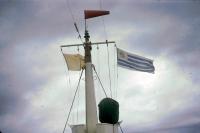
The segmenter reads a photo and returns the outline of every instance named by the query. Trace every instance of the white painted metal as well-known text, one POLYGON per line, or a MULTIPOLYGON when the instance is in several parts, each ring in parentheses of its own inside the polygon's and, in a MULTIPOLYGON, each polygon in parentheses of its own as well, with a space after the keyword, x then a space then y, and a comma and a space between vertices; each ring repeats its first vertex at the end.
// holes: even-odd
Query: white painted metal
POLYGON ((116 124, 112 125, 114 124, 100 123, 98 124, 97 125, 97 129, 96 133, 118 133, 118 126, 120 125, 116 124))
POLYGON ((73 133, 86 133, 86 126, 83 124, 79 124, 81 125, 70 125, 72 132, 73 133))
POLYGON ((98 122, 97 116, 96 101, 95 96, 94 83, 93 78, 92 63, 88 62, 87 64, 86 62, 85 77, 85 87, 86 91, 85 89, 86 95, 85 93, 86 97, 86 129, 87 133, 96 133, 96 125, 98 122))

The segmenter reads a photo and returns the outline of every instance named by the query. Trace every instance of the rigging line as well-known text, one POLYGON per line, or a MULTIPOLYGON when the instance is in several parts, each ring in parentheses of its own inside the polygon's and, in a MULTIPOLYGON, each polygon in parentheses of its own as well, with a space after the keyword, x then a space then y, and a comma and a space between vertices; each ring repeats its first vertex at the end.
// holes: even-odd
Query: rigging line
POLYGON ((100 65, 99 54, 99 45, 97 45, 97 58, 98 70, 97 70, 100 76, 100 67, 99 63, 100 65))
POLYGON ((124 132, 119 122, 119 128, 120 126, 121 133, 125 133, 124 132))
POLYGON ((81 36, 77 25, 75 21, 74 24, 76 30, 78 34, 78 37, 81 41, 83 43, 82 37, 81 36))
MULTIPOLYGON (((79 89, 78 89, 77 102, 77 124, 79 120, 79 107, 80 93, 80 89, 79 89)), ((78 55, 79 54, 80 54, 79 50, 79 46, 77 46, 78 55)), ((80 74, 81 74, 79 71, 79 76, 80 78, 80 74)), ((78 87, 80 88, 80 86, 78 87)), ((81 63, 80 62, 80 64, 81 64, 81 63)))
POLYGON ((107 34, 106 27, 103 15, 102 18, 104 30, 104 34, 107 41, 108 39, 108 35, 107 34))
POLYGON ((73 21, 73 23, 75 27, 77 34, 78 32, 78 37, 81 41, 83 43, 82 37, 81 36, 77 25, 75 19, 74 15, 71 8, 69 0, 66 0, 68 10, 70 14, 73 21))
MULTIPOLYGON (((110 66, 109 61, 110 63, 109 58, 108 42, 107 44, 108 37, 107 34, 106 27, 103 15, 102 18, 102 20, 104 29, 104 33, 106 41, 107 47, 108 58, 108 62, 109 76, 109 86, 111 97, 112 99, 112 94, 111 81, 111 77, 110 66)), ((99 1, 100 10, 102 10, 102 1, 100 0, 99 1)))
MULTIPOLYGON (((117 72, 117 76, 116 74, 117 78, 116 89, 116 98, 117 100, 118 87, 118 68, 117 59, 116 57, 116 62, 117 72)), ((115 47, 116 49, 115 50, 118 58, 117 48, 117 45, 115 43, 115 47)))
MULTIPOLYGON (((102 18, 102 20, 104 31, 105 39, 108 40, 108 38, 106 28, 104 17, 105 16, 100 17, 102 18)), ((101 11, 103 9, 102 6, 103 8, 102 4, 102 0, 99 0, 99 7, 101 11)))
POLYGON ((85 33, 88 27, 87 26, 87 22, 85 18, 84 22, 85 28, 85 33))
MULTIPOLYGON (((71 87, 71 78, 70 77, 69 69, 68 69, 67 61, 66 58, 64 57, 64 54, 62 48, 59 49, 61 50, 63 57, 65 61, 65 63, 67 67, 67 74, 66 74, 66 79, 68 74, 69 75, 69 77, 68 76, 69 88, 70 88, 70 91, 73 88, 71 87)), ((72 122, 74 123, 74 117, 72 118, 72 122)), ((73 115, 74 116, 74 115, 73 115)))
POLYGON ((101 11, 102 8, 102 2, 103 1, 99 0, 99 5, 101 11))
POLYGON ((115 45, 114 48, 114 56, 113 60, 114 70, 114 75, 113 73, 114 77, 114 85, 113 85, 115 93, 115 99, 116 97, 116 63, 115 65, 116 61, 116 56, 115 45))
MULTIPOLYGON (((70 91, 72 87, 71 86, 71 82, 70 75, 68 67, 66 57, 65 59, 64 54, 62 48, 60 48, 61 51, 64 59, 65 61, 65 63, 67 67, 66 79, 68 74, 69 75, 68 79, 70 91)), ((74 117, 72 120, 73 124, 74 122, 74 117)))
MULTIPOLYGON (((97 45, 96 49, 97 47, 97 64, 98 68, 97 66, 97 71, 99 74, 100 77, 100 69, 99 56, 99 45, 97 45)), ((100 86, 97 81, 97 88, 99 91, 100 86)), ((102 96, 100 92, 100 98, 102 96)))
POLYGON ((94 65, 92 65, 94 70, 96 74, 100 84, 103 90, 106 97, 107 98, 108 97, 102 83, 98 75, 98 73, 97 73, 94 65))
POLYGON ((109 76, 109 86, 111 97, 112 99, 112 94, 111 81, 111 75, 110 68, 110 64, 109 57, 110 59, 109 54, 109 52, 107 40, 106 39, 107 49, 107 53, 108 57, 107 62, 108 60, 107 65, 108 63, 109 76))
MULTIPOLYGON (((77 103, 77 124, 79 120, 79 104, 80 92, 80 85, 79 87, 77 97, 78 98, 77 103)), ((80 77, 80 74, 79 75, 80 77)))
MULTIPOLYGON (((67 69, 68 71, 67 70, 67 75, 65 76, 69 75, 69 76, 68 80, 70 89, 71 89, 71 83, 69 70, 67 69)), ((64 54, 62 48, 60 48, 62 54, 65 61, 65 63, 67 67, 68 68, 67 62, 64 56, 64 54)))
POLYGON ((67 7, 70 13, 71 17, 73 20, 73 22, 75 22, 75 18, 72 12, 72 10, 70 6, 69 0, 66 0, 67 4, 67 7))
POLYGON ((63 133, 65 132, 66 126, 68 122, 70 114, 71 114, 72 109, 75 99, 77 92, 78 91, 80 82, 83 72, 84 69, 82 69, 81 74, 79 78, 77 87, 73 98, 72 103, 70 107, 70 109, 68 114, 67 119, 64 126, 63 133))

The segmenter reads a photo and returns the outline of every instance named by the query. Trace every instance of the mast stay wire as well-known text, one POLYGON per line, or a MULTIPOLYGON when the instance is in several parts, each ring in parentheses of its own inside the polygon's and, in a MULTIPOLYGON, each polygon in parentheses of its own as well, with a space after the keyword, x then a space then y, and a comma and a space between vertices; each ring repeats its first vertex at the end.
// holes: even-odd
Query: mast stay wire
MULTIPOLYGON (((66 77, 67 79, 67 75, 69 75, 68 79, 70 91, 72 89, 71 85, 72 87, 71 82, 70 73, 68 69, 67 70, 66 77)), ((63 57, 65 61, 64 61, 67 67, 68 68, 66 58, 65 60, 64 54, 62 48, 62 46, 60 49, 62 53, 63 57)), ((72 123, 74 123, 74 114, 72 117, 72 121, 71 119, 72 123)))
MULTIPOLYGON (((102 15, 102 21, 104 29, 104 33, 106 41, 107 46, 107 50, 108 60, 107 58, 108 63, 107 61, 108 65, 109 77, 109 86, 111 98, 112 98, 112 89, 111 86, 112 88, 111 83, 111 75, 110 68, 110 64, 109 57, 110 59, 109 55, 108 42, 107 44, 108 37, 106 29, 105 20, 104 22, 104 18, 102 15)), ((101 11, 102 9, 102 2, 103 1, 99 0, 99 7, 101 11)))
POLYGON ((66 0, 67 8, 70 14, 73 21, 73 24, 75 28, 77 33, 78 33, 78 37, 83 44, 82 36, 81 38, 81 36, 76 22, 75 19, 74 15, 71 8, 69 0, 66 0))
POLYGON ((109 52, 107 40, 106 39, 107 47, 107 53, 108 57, 107 62, 108 60, 107 65, 108 63, 109 76, 109 85, 111 86, 109 86, 111 98, 112 98, 112 93, 111 82, 111 78, 110 65, 110 58, 109 60, 110 56, 109 58, 109 52))
MULTIPOLYGON (((116 72, 117 70, 117 75, 116 76, 117 80, 116 83, 117 81, 116 86, 116 100, 118 97, 118 69, 117 58, 115 56, 116 62, 115 60, 116 64, 115 64, 117 68, 116 72)), ((115 52, 117 55, 118 58, 117 47, 116 42, 115 44, 115 52)))
POLYGON ((114 74, 114 80, 113 83, 114 81, 113 86, 115 95, 115 99, 117 98, 116 94, 117 96, 116 83, 116 50, 114 45, 113 51, 114 49, 114 54, 112 55, 114 55, 113 59, 114 71, 113 76, 114 74))
MULTIPOLYGON (((97 67, 98 65, 97 69, 97 73, 99 73, 99 78, 100 76, 100 66, 99 53, 99 45, 96 46, 97 52, 97 60, 96 58, 97 62, 97 67)), ((100 86, 97 81, 97 88, 99 91, 100 86)), ((102 97, 102 96, 100 92, 100 97, 102 97)))
MULTIPOLYGON (((106 28, 105 21, 104 20, 104 16, 100 17, 102 18, 102 21, 104 29, 104 34, 107 41, 108 38, 106 28)), ((99 0, 99 7, 101 11, 102 9, 102 0, 99 0)))
POLYGON ((102 88, 107 99, 107 97, 108 97, 106 93, 105 88, 104 88, 102 83, 99 77, 98 73, 97 73, 94 65, 92 65, 93 68, 97 77, 102 88))
POLYGON ((125 133, 124 132, 120 124, 119 125, 121 133, 125 133))
MULTIPOLYGON (((79 120, 79 107, 80 93, 80 85, 79 87, 77 97, 77 124, 79 120)), ((78 45, 77 48, 78 54, 80 54, 79 47, 78 45)), ((80 78, 80 74, 81 74, 79 71, 79 76, 80 78)))
POLYGON ((84 69, 82 69, 81 74, 79 78, 77 88, 76 88, 74 96, 70 107, 69 113, 68 113, 66 121, 64 126, 63 133, 65 132, 66 126, 68 122, 70 116, 73 106, 76 96, 77 93, 79 88, 80 82, 83 72, 84 69))

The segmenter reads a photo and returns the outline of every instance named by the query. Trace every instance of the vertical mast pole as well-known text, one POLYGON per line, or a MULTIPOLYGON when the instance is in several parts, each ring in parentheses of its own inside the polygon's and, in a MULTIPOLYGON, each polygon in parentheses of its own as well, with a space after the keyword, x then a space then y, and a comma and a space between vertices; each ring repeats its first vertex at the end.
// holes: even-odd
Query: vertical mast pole
POLYGON ((91 51, 92 47, 91 46, 91 42, 89 40, 90 37, 88 32, 85 26, 85 37, 84 35, 85 41, 85 47, 84 45, 85 51, 85 61, 86 65, 85 70, 85 87, 86 105, 86 133, 96 133, 96 125, 98 122, 97 117, 96 102, 94 86, 93 75, 92 64, 91 55, 91 51))

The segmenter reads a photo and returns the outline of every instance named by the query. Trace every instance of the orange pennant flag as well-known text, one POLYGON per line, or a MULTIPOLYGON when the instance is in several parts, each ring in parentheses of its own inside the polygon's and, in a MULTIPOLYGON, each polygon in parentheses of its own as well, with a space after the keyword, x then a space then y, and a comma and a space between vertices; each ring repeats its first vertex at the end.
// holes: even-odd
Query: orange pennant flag
POLYGON ((109 11, 99 10, 84 10, 85 19, 87 19, 100 16, 106 15, 110 13, 109 11))

